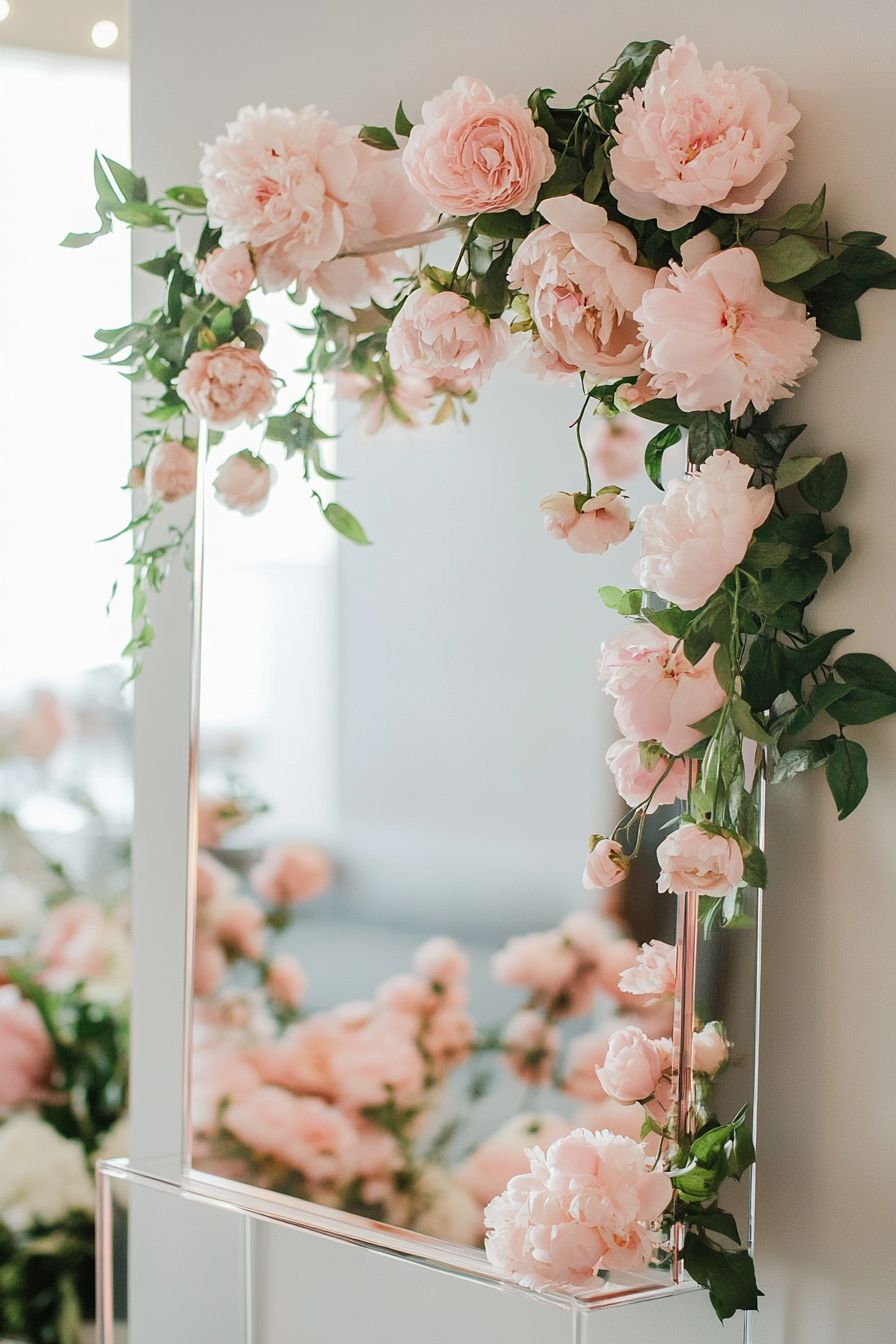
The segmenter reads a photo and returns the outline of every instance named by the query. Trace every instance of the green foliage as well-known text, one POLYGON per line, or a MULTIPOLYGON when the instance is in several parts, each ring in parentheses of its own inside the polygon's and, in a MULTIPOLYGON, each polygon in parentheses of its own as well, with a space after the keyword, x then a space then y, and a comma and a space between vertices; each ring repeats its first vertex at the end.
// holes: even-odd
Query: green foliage
POLYGON ((357 136, 363 144, 385 151, 393 151, 399 148, 394 136, 387 127, 368 126, 364 125, 357 136))
POLYGON ((661 477, 663 456, 667 449, 680 441, 682 437, 681 429, 676 425, 668 425, 651 439, 645 448, 645 467, 648 477, 658 488, 663 489, 661 477))
POLYGON ((403 108, 403 104, 400 100, 395 118, 394 126, 395 134, 404 137, 409 136, 413 128, 413 125, 408 118, 403 108))
POLYGON ((321 506, 321 512, 331 526, 342 535, 356 544, 365 546, 371 544, 362 526, 358 521, 347 509, 335 502, 331 502, 325 506, 321 506))
POLYGON ((826 777, 838 810, 838 817, 841 821, 851 814, 862 800, 868 788, 867 755, 862 745, 840 736, 835 742, 833 749, 826 763, 826 777))
POLYGON ((34 1344, 79 1344, 81 1323, 95 1316, 94 1222, 89 1214, 72 1210, 54 1224, 35 1223, 22 1234, 13 1234, 0 1222, 0 1333, 30 1340, 34 1344))

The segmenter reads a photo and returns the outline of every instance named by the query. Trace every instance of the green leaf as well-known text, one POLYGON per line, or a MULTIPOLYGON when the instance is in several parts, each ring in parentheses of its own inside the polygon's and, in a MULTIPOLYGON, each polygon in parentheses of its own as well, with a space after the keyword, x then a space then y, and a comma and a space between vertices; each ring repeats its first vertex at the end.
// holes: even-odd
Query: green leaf
POLYGON ((861 340, 861 329, 856 302, 865 289, 840 273, 831 275, 813 287, 807 296, 809 315, 815 317, 819 329, 844 339, 861 340))
POLYGON ((144 202, 148 200, 147 186, 145 179, 136 175, 129 169, 104 155, 104 159, 125 201, 144 202))
POLYGON ((689 1227, 696 1227, 725 1237, 739 1245, 741 1240, 736 1221, 733 1215, 719 1209, 709 1209, 704 1212, 700 1210, 688 1210, 687 1221, 689 1227))
POLYGON ((724 1161, 717 1169, 698 1166, 680 1175, 670 1172, 673 1187, 681 1199, 686 1202, 701 1202, 711 1197, 718 1189, 726 1174, 724 1161))
POLYGON ((787 658, 797 675, 801 678, 809 675, 825 661, 837 643, 855 632, 851 629, 843 628, 819 636, 800 648, 787 649, 787 658))
POLYGON ((385 127, 368 126, 364 125, 357 136, 363 144, 385 151, 393 151, 399 148, 392 132, 385 127))
POLYGON ((878 248, 849 246, 841 253, 838 259, 841 272, 851 281, 866 288, 874 287, 891 288, 896 284, 896 258, 878 248), (893 276, 893 284, 886 283, 893 276))
POLYGON ((834 669, 845 682, 863 689, 875 691, 888 696, 896 696, 896 671, 884 660, 875 655, 860 653, 852 653, 841 656, 834 664, 834 669))
POLYGON ((867 766, 867 754, 860 744, 843 737, 839 737, 826 764, 826 777, 838 811, 838 817, 841 821, 851 814, 859 804, 866 793, 868 785, 867 766))
POLYGON ((772 245, 757 247, 755 252, 760 264, 763 280, 779 283, 810 271, 824 256, 822 250, 807 238, 795 235, 783 236, 772 245))
POLYGON ((756 1285, 755 1269, 752 1259, 746 1250, 726 1251, 716 1247, 689 1231, 685 1236, 684 1255, 685 1267, 690 1277, 709 1290, 710 1301, 719 1319, 723 1321, 730 1318, 739 1310, 756 1310, 761 1293, 756 1285))
POLYGON ((336 502, 331 502, 321 510, 328 523, 339 533, 358 545, 367 545, 371 544, 362 526, 354 516, 342 506, 336 502))
POLYGON ((498 239, 518 239, 525 238, 531 230, 530 217, 521 215, 518 211, 512 209, 491 214, 480 214, 476 219, 476 232, 486 237, 498 239))
POLYGON ((885 694, 879 691, 853 688, 837 700, 828 711, 831 717, 842 725, 857 725, 873 722, 896 712, 896 696, 885 694))
POLYGON ((733 671, 730 652, 728 646, 724 644, 720 644, 715 653, 713 661, 713 669, 715 677, 718 683, 726 692, 730 692, 733 686, 733 671))
POLYGON ((112 207, 112 213, 123 222, 133 227, 160 228, 172 231, 174 227, 165 211, 154 205, 133 201, 127 201, 112 207))
POLYGON ((794 547, 787 542, 771 542, 753 541, 750 546, 740 566, 754 574, 765 570, 778 568, 786 561, 794 557, 794 547))
POLYGON ((708 715, 688 726, 706 736, 714 734, 722 717, 723 709, 719 708, 708 715))
POLYGON ((714 1126, 706 1129, 694 1141, 691 1146, 691 1156, 700 1164, 707 1167, 715 1166, 726 1144, 734 1133, 734 1125, 714 1126))
POLYGON ((818 768, 826 763, 836 739, 832 738, 815 740, 790 749, 781 755, 771 777, 771 783, 779 783, 800 773, 818 768))
POLYGON ((165 196, 186 208, 199 210, 207 208, 207 199, 205 193, 200 187, 184 185, 170 188, 165 192, 165 196))
POLYGON ((792 207, 779 219, 768 221, 759 221, 760 228, 774 230, 791 230, 797 232, 812 232, 822 220, 826 195, 826 186, 823 185, 818 195, 811 204, 799 204, 792 207))
POLYGON ((772 594, 779 605, 785 602, 801 602, 813 594, 827 574, 827 565, 821 556, 813 554, 803 559, 796 559, 788 561, 771 572, 763 587, 772 594))
POLYGON ((886 241, 886 236, 878 233, 863 231, 854 231, 843 235, 839 241, 844 244, 861 246, 874 247, 881 245, 886 241))
POLYGON ((676 425, 668 425, 656 435, 647 444, 645 452, 645 467, 648 477, 658 488, 663 489, 661 478, 663 456, 667 449, 681 440, 682 436, 681 429, 676 425))
POLYGON ((648 608, 642 610, 643 616, 652 624, 665 633, 679 639, 685 636, 697 613, 681 610, 676 607, 670 607, 664 610, 655 611, 648 608))
POLYGON ((643 591, 639 588, 635 588, 627 591, 622 594, 617 607, 619 614, 625 616, 632 616, 640 614, 643 598, 643 591))
POLYGON ((98 195, 97 206, 97 211, 101 216, 120 203, 120 198, 111 184, 100 159, 99 154, 95 152, 93 167, 94 180, 98 195))
POLYGON ((753 453, 757 465, 768 471, 774 471, 787 449, 805 430, 806 425, 781 426, 770 427, 766 426, 766 417, 763 415, 754 420, 746 440, 753 453))
POLYGON ((754 639, 743 673, 743 696, 754 711, 762 711, 770 709, 775 699, 788 688, 787 659, 783 646, 776 640, 760 637, 754 639))
POLYGON ((790 458, 781 462, 776 473, 776 490, 781 490, 798 482, 819 466, 822 461, 821 457, 811 456, 790 458))
POLYGON ((688 433, 688 457, 690 462, 697 464, 704 462, 715 450, 728 448, 732 437, 728 416, 724 413, 709 411, 692 412, 688 433))
POLYGON ((826 534, 822 520, 814 513, 801 513, 786 517, 770 516, 755 534, 759 541, 787 542, 801 549, 810 549, 823 540, 826 534))
POLYGON ((407 116, 403 108, 403 104, 400 100, 395 118, 394 126, 395 134, 401 136, 405 137, 409 136, 413 128, 413 124, 407 116))
POLYGON ((766 859, 762 850, 754 845, 744 860, 744 879, 749 887, 764 889, 768 883, 768 872, 766 859))
POLYGON ((823 513, 831 510, 840 502, 847 482, 848 470, 845 458, 842 453, 835 453, 821 462, 812 472, 799 482, 799 492, 805 501, 812 507, 823 513))
POLYGON ((816 546, 816 550, 830 554, 832 558, 832 568, 834 572, 838 571, 852 552, 851 543, 849 537, 849 532, 846 526, 840 525, 828 536, 816 546))
POLYGON ((612 610, 618 610, 618 603, 623 594, 623 590, 613 586, 608 585, 599 588, 599 594, 605 606, 612 610))
POLYGON ((98 238, 105 235, 111 231, 111 222, 107 216, 103 221, 101 228, 93 232, 81 233, 70 233, 61 241, 60 246, 70 248, 78 248, 90 245, 98 238))
POLYGON ((781 731, 791 736, 795 736, 802 731, 824 710, 848 693, 849 688, 846 684, 829 679, 813 687, 807 702, 796 707, 778 721, 782 726, 781 731))
POLYGON ((735 1132, 728 1148, 728 1174, 734 1179, 739 1180, 741 1175, 755 1162, 755 1151, 752 1135, 747 1125, 741 1124, 735 1127, 735 1132))
POLYGON ((166 279, 174 268, 178 265, 181 255, 176 249, 171 248, 165 254, 137 264, 138 268, 147 273, 166 279))
POLYGON ((632 409, 631 413, 639 418, 653 422, 688 427, 695 413, 682 411, 674 398, 663 398, 659 397, 632 409))
POLYGON ((774 739, 762 725, 754 718, 746 701, 735 695, 730 702, 730 713, 732 721, 739 732, 745 737, 765 745, 774 745, 774 739))
POLYGON ((586 175, 577 157, 570 154, 566 154, 559 159, 554 173, 541 188, 539 194, 539 200, 547 199, 572 193, 583 184, 586 175))

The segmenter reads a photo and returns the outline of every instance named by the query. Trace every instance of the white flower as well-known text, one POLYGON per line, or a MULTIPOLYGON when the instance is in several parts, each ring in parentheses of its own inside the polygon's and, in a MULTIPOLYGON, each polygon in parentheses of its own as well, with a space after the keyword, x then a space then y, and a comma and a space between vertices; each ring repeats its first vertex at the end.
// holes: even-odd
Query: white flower
POLYGON ((36 1220, 49 1224, 59 1221, 69 1209, 93 1210, 94 1205, 94 1188, 86 1169, 83 1151, 77 1140, 65 1140, 50 1126, 32 1114, 22 1113, 12 1117, 0 1129, 0 1215, 13 1231, 24 1231, 36 1220))

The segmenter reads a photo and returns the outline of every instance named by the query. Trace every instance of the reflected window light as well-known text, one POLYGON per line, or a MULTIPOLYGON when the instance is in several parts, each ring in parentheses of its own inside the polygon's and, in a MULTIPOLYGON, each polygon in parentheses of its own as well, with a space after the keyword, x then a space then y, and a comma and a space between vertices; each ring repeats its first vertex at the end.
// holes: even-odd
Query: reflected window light
POLYGON ((4 21, 9 17, 11 10, 9 0, 0 0, 0 22, 4 21))
MULTIPOLYGON (((102 20, 93 25, 90 36, 94 46, 101 49, 111 48, 117 41, 119 36, 119 28, 112 20, 102 20)), ((8 8, 8 0, 0 0, 0 5, 6 2, 8 8)))

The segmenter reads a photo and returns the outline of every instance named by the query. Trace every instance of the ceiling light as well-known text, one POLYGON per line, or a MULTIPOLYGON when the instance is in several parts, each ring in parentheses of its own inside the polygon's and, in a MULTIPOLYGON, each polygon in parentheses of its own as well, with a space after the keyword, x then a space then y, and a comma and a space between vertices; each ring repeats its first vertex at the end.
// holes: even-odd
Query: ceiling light
POLYGON ((9 0, 0 0, 0 22, 2 22, 10 16, 10 7, 9 0))
MULTIPOLYGON (((103 49, 109 48, 117 42, 119 35, 119 28, 112 20, 103 20, 98 22, 92 27, 90 37, 94 46, 103 49)), ((1 5, 5 0, 0 0, 1 5)))

